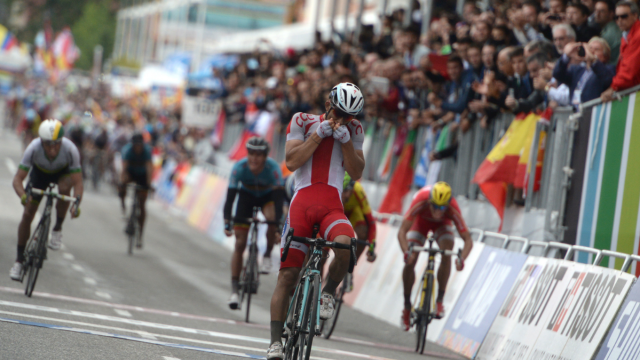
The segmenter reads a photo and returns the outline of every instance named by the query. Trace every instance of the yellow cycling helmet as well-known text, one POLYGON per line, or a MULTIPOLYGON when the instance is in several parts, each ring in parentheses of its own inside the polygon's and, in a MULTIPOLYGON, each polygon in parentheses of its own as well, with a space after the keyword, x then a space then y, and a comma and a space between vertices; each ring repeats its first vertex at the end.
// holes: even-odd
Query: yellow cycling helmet
POLYGON ((438 182, 432 186, 430 194, 430 202, 434 205, 442 207, 448 206, 450 202, 452 195, 452 190, 449 184, 441 181, 442 182, 438 182))

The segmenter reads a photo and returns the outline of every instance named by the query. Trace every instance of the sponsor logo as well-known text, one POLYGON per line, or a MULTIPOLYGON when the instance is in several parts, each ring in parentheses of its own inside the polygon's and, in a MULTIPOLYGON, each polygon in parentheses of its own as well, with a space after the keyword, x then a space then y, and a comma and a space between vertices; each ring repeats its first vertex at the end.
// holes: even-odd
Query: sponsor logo
POLYGON ((640 301, 628 301, 618 315, 618 321, 611 330, 609 339, 603 345, 600 353, 597 359, 611 360, 624 359, 637 359, 640 351, 637 344, 640 344, 640 301))

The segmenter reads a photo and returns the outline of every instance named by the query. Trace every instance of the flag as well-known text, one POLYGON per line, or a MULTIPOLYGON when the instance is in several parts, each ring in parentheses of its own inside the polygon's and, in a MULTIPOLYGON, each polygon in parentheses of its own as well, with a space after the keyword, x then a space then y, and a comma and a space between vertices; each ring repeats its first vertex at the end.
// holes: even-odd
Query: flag
POLYGON ((422 149, 419 161, 415 169, 414 184, 421 188, 427 185, 427 178, 429 170, 430 164, 429 154, 433 151, 433 144, 435 141, 435 135, 431 127, 427 128, 427 133, 424 146, 422 149))
POLYGON ((414 172, 413 168, 414 146, 415 139, 417 134, 417 130, 411 130, 407 137, 396 168, 389 184, 387 192, 379 208, 379 212, 384 213, 391 213, 402 214, 402 204, 404 196, 410 191, 413 179, 414 172))
POLYGON ((229 157, 231 160, 238 161, 244 158, 248 155, 248 152, 245 145, 248 140, 252 137, 257 135, 250 131, 245 129, 242 134, 242 135, 236 142, 232 148, 229 152, 229 157))
POLYGON ((378 175, 381 180, 386 180, 389 174, 391 166, 392 152, 393 144, 395 137, 396 131, 395 126, 392 126, 387 137, 387 140, 384 146, 381 159, 380 164, 377 171, 378 175))
POLYGON ((371 125, 373 126, 368 126, 365 133, 365 138, 363 144, 363 152, 365 159, 366 159, 369 152, 370 151, 375 131, 375 126, 371 125))
MULTIPOLYGON (((539 191, 542 172, 542 166, 544 161, 547 131, 542 130, 539 138, 537 155, 535 153, 535 174, 533 190, 535 192, 539 191)), ((533 138, 526 154, 522 153, 521 160, 526 155, 527 162, 526 173, 524 177, 523 192, 524 196, 527 197, 528 185, 531 171, 532 171, 533 164, 531 164, 531 151, 533 151, 534 144, 533 138)), ((541 114, 541 118, 537 121, 540 123, 544 123, 549 124, 553 112, 553 108, 549 108, 541 114)))
MULTIPOLYGON (((523 153, 527 145, 527 140, 535 130, 536 123, 541 116, 531 113, 527 115, 522 114, 516 117, 509 127, 507 131, 487 156, 476 172, 473 182, 477 183, 489 202, 495 207, 501 219, 499 230, 500 232, 502 228, 502 223, 504 216, 504 209, 506 202, 506 192, 507 184, 515 184, 517 178, 518 166, 523 153)), ((529 148, 531 143, 532 139, 529 143, 529 148)), ((526 162, 524 166, 526 170, 526 162)))
POLYGON ((75 62, 79 57, 80 53, 79 49, 75 45, 73 36, 70 30, 66 28, 58 35, 52 45, 52 49, 56 65, 58 70, 70 70, 75 62))
POLYGON ((226 118, 226 113, 223 107, 220 111, 217 121, 211 136, 211 141, 214 147, 214 148, 218 149, 222 144, 225 126, 226 118))

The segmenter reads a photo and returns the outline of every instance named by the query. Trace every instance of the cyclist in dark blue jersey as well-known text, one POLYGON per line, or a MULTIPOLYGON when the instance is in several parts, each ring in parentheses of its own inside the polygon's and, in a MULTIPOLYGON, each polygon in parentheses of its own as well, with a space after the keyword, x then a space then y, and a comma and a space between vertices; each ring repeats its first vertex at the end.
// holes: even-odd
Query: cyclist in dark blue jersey
MULTIPOLYGON (((246 246, 249 227, 248 223, 233 221, 232 210, 237 195, 235 218, 251 218, 253 214, 253 207, 258 206, 268 222, 282 219, 283 195, 283 182, 281 169, 276 161, 268 157, 269 145, 267 141, 259 137, 252 137, 246 144, 248 156, 234 165, 229 182, 229 186, 224 210, 225 234, 231 237, 235 232, 236 240, 235 248, 231 262, 231 273, 232 293, 228 303, 231 309, 238 309, 238 296, 239 280, 242 269, 243 254, 246 246)), ((261 272, 268 273, 271 269, 271 251, 277 239, 278 227, 270 224, 267 233, 267 247, 263 260, 261 272)))
POLYGON ((148 191, 151 185, 152 175, 152 154, 151 147, 145 144, 142 133, 136 133, 131 137, 131 142, 123 147, 121 152, 122 154, 123 167, 119 192, 123 215, 126 211, 125 207, 126 185, 131 182, 141 186, 144 190, 135 191, 138 197, 140 206, 140 216, 139 218, 140 232, 136 245, 137 249, 142 247, 142 236, 146 215, 146 202, 148 191))

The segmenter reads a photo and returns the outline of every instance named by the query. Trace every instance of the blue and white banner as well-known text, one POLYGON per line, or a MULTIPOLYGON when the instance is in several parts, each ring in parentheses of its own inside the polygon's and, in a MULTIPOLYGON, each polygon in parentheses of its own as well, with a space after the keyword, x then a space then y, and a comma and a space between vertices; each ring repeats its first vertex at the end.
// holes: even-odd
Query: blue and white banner
POLYGON ((599 351, 595 360, 615 360, 640 359, 640 283, 636 282, 630 290, 622 307, 599 351))
POLYGON ((438 343, 467 357, 474 358, 505 300, 509 295, 512 288, 517 279, 520 272, 527 259, 527 255, 497 248, 485 247, 476 265, 474 273, 470 277, 439 338, 438 343))

